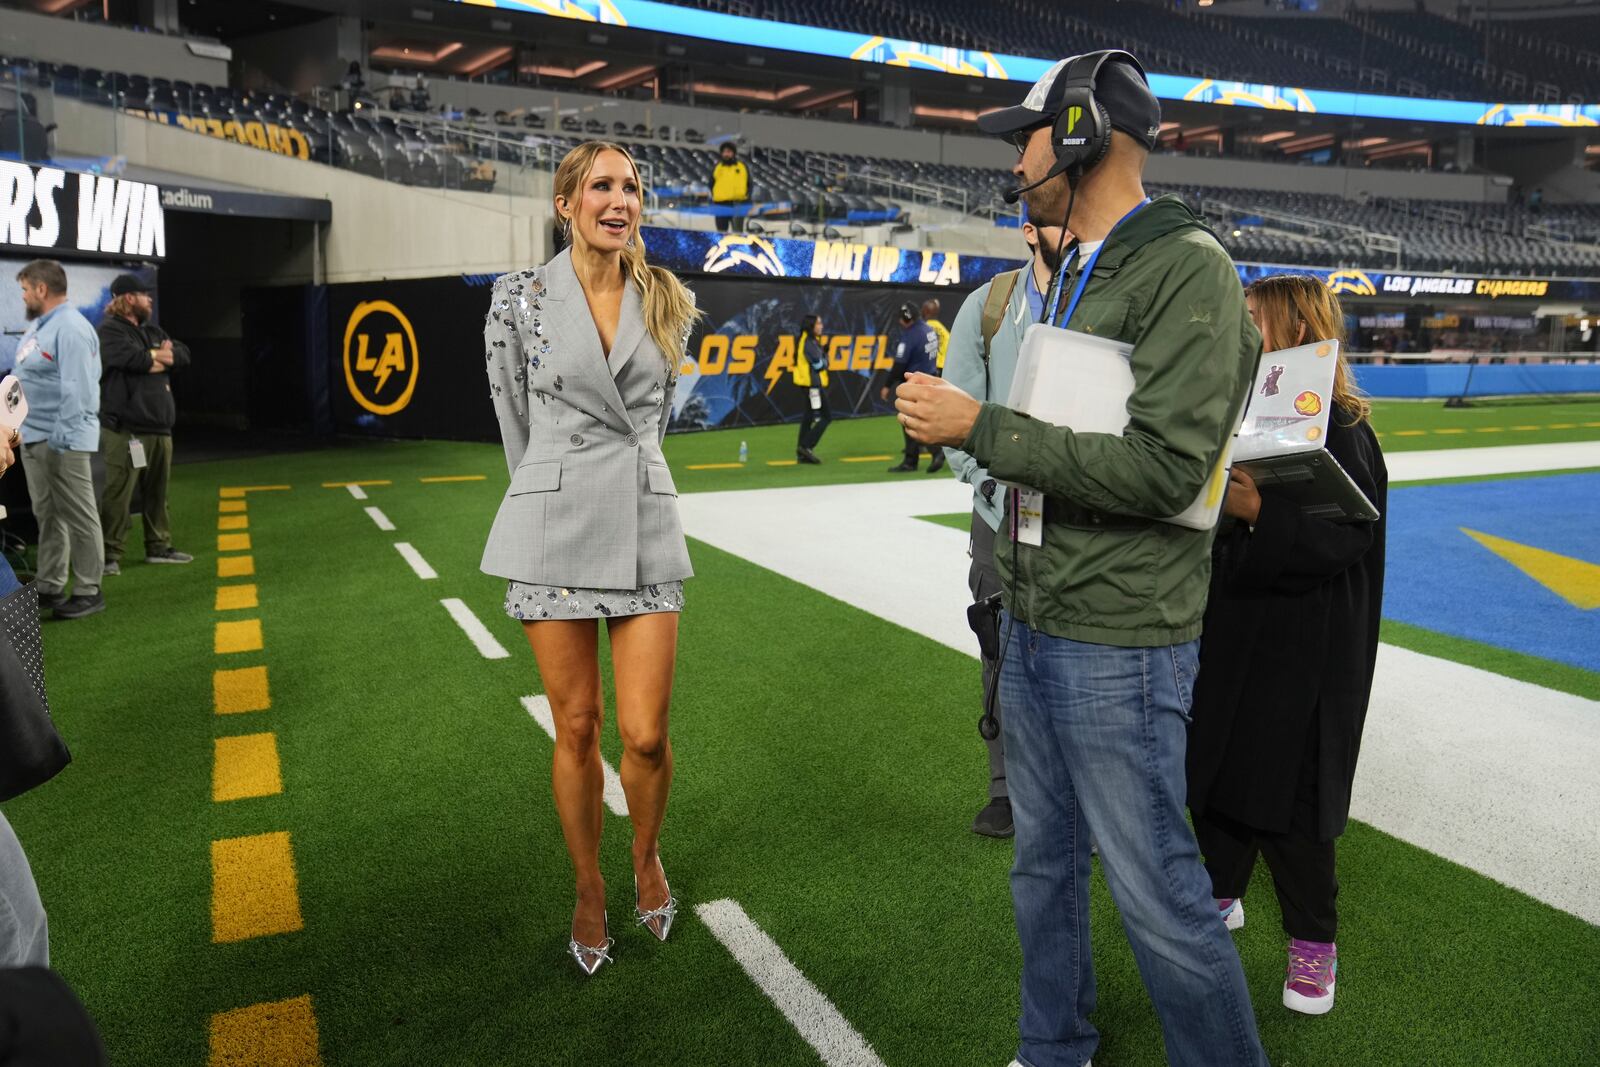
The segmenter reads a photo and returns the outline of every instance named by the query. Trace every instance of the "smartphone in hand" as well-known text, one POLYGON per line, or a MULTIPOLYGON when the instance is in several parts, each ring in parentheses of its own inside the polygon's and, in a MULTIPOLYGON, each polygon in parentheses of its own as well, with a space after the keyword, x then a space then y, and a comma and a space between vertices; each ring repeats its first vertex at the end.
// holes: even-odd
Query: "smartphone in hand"
POLYGON ((19 430, 28 413, 28 405, 20 381, 13 375, 6 375, 0 382, 0 427, 9 432, 19 430))

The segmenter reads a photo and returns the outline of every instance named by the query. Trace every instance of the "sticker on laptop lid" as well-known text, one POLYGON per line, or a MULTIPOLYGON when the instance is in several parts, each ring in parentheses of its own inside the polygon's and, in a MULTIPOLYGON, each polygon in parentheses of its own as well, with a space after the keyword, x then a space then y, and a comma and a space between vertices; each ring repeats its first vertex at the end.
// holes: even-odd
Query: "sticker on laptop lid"
POLYGON ((1322 410, 1322 398, 1314 391, 1307 390, 1302 392, 1295 398, 1294 407, 1297 412, 1308 417, 1318 415, 1322 410))

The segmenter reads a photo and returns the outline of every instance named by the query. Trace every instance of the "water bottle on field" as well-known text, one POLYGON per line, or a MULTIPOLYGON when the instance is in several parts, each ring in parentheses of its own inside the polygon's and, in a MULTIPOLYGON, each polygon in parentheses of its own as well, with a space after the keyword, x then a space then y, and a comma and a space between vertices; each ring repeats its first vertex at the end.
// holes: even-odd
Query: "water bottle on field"
POLYGON ((742 440, 740 444, 738 458, 739 464, 747 464, 749 451, 747 441, 742 440))

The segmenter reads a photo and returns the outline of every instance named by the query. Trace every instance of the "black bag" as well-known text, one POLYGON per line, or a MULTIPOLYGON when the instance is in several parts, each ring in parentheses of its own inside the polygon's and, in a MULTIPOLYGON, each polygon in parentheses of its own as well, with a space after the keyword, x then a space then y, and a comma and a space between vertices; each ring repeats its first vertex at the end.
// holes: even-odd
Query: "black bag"
POLYGON ((55 777, 71 760, 70 753, 58 734, 49 713, 44 680, 41 632, 38 617, 38 594, 32 582, 0 600, 0 801, 9 800, 55 777))

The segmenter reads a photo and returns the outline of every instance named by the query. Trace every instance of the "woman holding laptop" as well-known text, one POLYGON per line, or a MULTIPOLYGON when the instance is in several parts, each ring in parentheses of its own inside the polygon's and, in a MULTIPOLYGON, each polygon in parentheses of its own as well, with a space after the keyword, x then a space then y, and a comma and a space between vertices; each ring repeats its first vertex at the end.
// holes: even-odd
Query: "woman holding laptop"
MULTIPOLYGON (((1337 928, 1335 842, 1347 822, 1352 782, 1373 676, 1382 598, 1387 471, 1370 419, 1370 406, 1356 388, 1341 349, 1335 371, 1326 448, 1379 511, 1376 522, 1339 523, 1310 516, 1286 496, 1256 485, 1247 472, 1233 468, 1212 556, 1213 570, 1193 704, 1187 761, 1190 809, 1221 916, 1231 930, 1243 926, 1242 900, 1258 853, 1267 860, 1290 941, 1283 1004, 1298 1013, 1323 1014, 1332 1008, 1335 993, 1337 928)), ((1344 339, 1343 316, 1338 300, 1319 279, 1308 275, 1277 275, 1259 280, 1246 289, 1248 308, 1269 353, 1319 340, 1344 339)))

